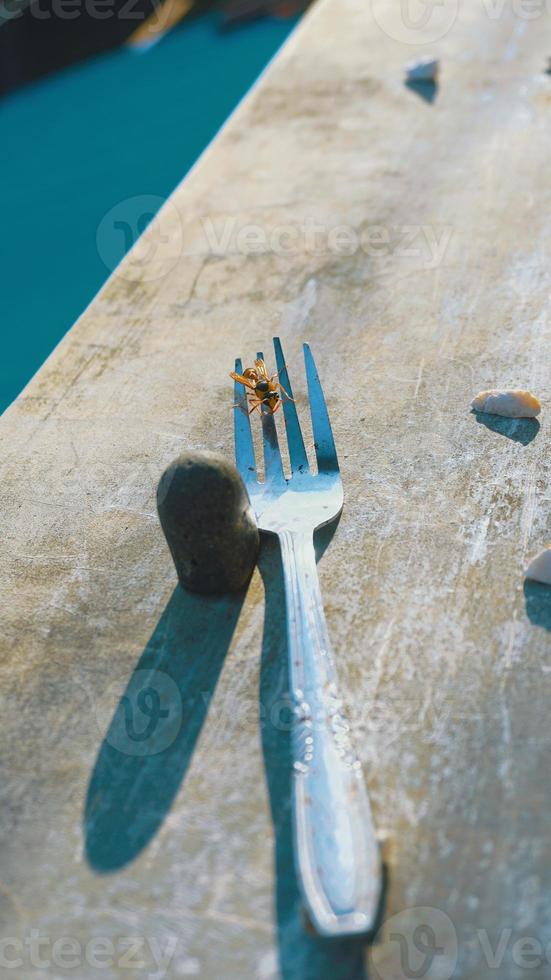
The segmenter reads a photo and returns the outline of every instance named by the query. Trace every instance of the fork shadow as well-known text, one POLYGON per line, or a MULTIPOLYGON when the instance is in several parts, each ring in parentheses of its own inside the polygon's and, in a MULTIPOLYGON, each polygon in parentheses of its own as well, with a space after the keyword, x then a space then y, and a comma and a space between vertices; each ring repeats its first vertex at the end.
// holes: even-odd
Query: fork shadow
MULTIPOLYGON (((259 565, 265 591, 265 611, 260 676, 261 734, 275 840, 276 917, 280 975, 283 980, 367 980, 364 958, 365 939, 328 939, 317 936, 305 920, 300 892, 294 866, 293 837, 291 800, 292 793, 291 710, 289 698, 288 650, 285 624, 286 617, 283 575, 279 545, 275 537, 263 534, 259 565)), ((318 531, 315 539, 318 561, 328 544, 336 527, 336 523, 318 531)))
POLYGON ((195 595, 184 591, 178 586, 174 591, 128 682, 125 692, 116 706, 109 728, 99 751, 88 789, 83 818, 86 858, 91 867, 98 873, 114 872, 128 864, 145 848, 161 826, 186 773, 228 650, 246 593, 220 597, 195 595))

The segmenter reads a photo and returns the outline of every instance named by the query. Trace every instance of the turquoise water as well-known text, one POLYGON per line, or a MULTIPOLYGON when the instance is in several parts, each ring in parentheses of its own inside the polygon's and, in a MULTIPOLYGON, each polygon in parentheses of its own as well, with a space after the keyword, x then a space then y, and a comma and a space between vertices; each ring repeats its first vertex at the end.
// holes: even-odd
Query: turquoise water
MULTIPOLYGON (((2 292, 3 356, 0 366, 0 411, 13 400, 89 302, 110 273, 97 250, 96 233, 104 215, 128 198, 144 196, 150 212, 179 182, 294 26, 294 20, 263 19, 224 34, 217 32, 215 18, 208 16, 181 26, 143 54, 123 48, 53 76, 5 98, 0 111, 2 142, 0 165, 2 226, 2 292)), ((116 246, 121 256, 133 241, 122 221, 116 246)))

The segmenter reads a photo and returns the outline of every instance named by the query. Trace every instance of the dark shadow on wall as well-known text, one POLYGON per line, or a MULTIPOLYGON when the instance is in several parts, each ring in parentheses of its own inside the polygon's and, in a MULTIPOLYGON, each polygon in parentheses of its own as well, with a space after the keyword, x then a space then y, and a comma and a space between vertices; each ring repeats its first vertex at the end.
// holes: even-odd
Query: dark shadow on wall
POLYGON ((99 752, 88 790, 84 816, 85 851, 88 862, 94 870, 105 873, 116 871, 134 859, 147 845, 159 829, 186 774, 240 614, 246 591, 236 596, 210 597, 187 593, 177 586, 130 679, 125 692, 115 709, 109 729, 99 752))
MULTIPOLYGON (((280 977, 284 980, 367 980, 364 960, 365 939, 325 939, 316 935, 305 919, 294 865, 291 799, 292 760, 291 743, 291 706, 289 698, 289 684, 284 585, 279 545, 275 538, 264 536, 259 564, 264 583, 266 600, 260 679, 261 733, 275 839, 276 911, 280 977)), ((316 538, 316 550, 319 558, 335 530, 334 526, 320 530, 316 538)))

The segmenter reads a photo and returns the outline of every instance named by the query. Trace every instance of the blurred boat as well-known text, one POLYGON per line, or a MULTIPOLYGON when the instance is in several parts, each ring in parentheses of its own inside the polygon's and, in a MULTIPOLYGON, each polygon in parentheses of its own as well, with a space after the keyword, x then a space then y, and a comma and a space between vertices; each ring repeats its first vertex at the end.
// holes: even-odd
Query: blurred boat
POLYGON ((122 45, 141 51, 146 50, 185 20, 213 11, 219 15, 219 30, 227 30, 249 21, 267 16, 280 18, 295 17, 303 11, 311 0, 195 0, 0 0, 0 95, 69 65, 122 45))

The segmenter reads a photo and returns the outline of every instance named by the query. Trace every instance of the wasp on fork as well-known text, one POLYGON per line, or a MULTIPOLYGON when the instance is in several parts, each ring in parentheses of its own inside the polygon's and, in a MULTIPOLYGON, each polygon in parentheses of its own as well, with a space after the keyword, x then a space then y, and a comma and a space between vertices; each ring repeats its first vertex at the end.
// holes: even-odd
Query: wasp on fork
MULTIPOLYGON (((274 381, 276 373, 269 378, 264 360, 257 357, 254 368, 246 368, 241 375, 230 371, 230 377, 235 381, 244 385, 250 390, 249 399, 250 408, 249 415, 257 409, 261 412, 263 406, 267 409, 268 413, 273 415, 283 403, 279 391, 290 401, 294 401, 279 382, 274 381)), ((242 407, 239 403, 234 408, 242 407)))

